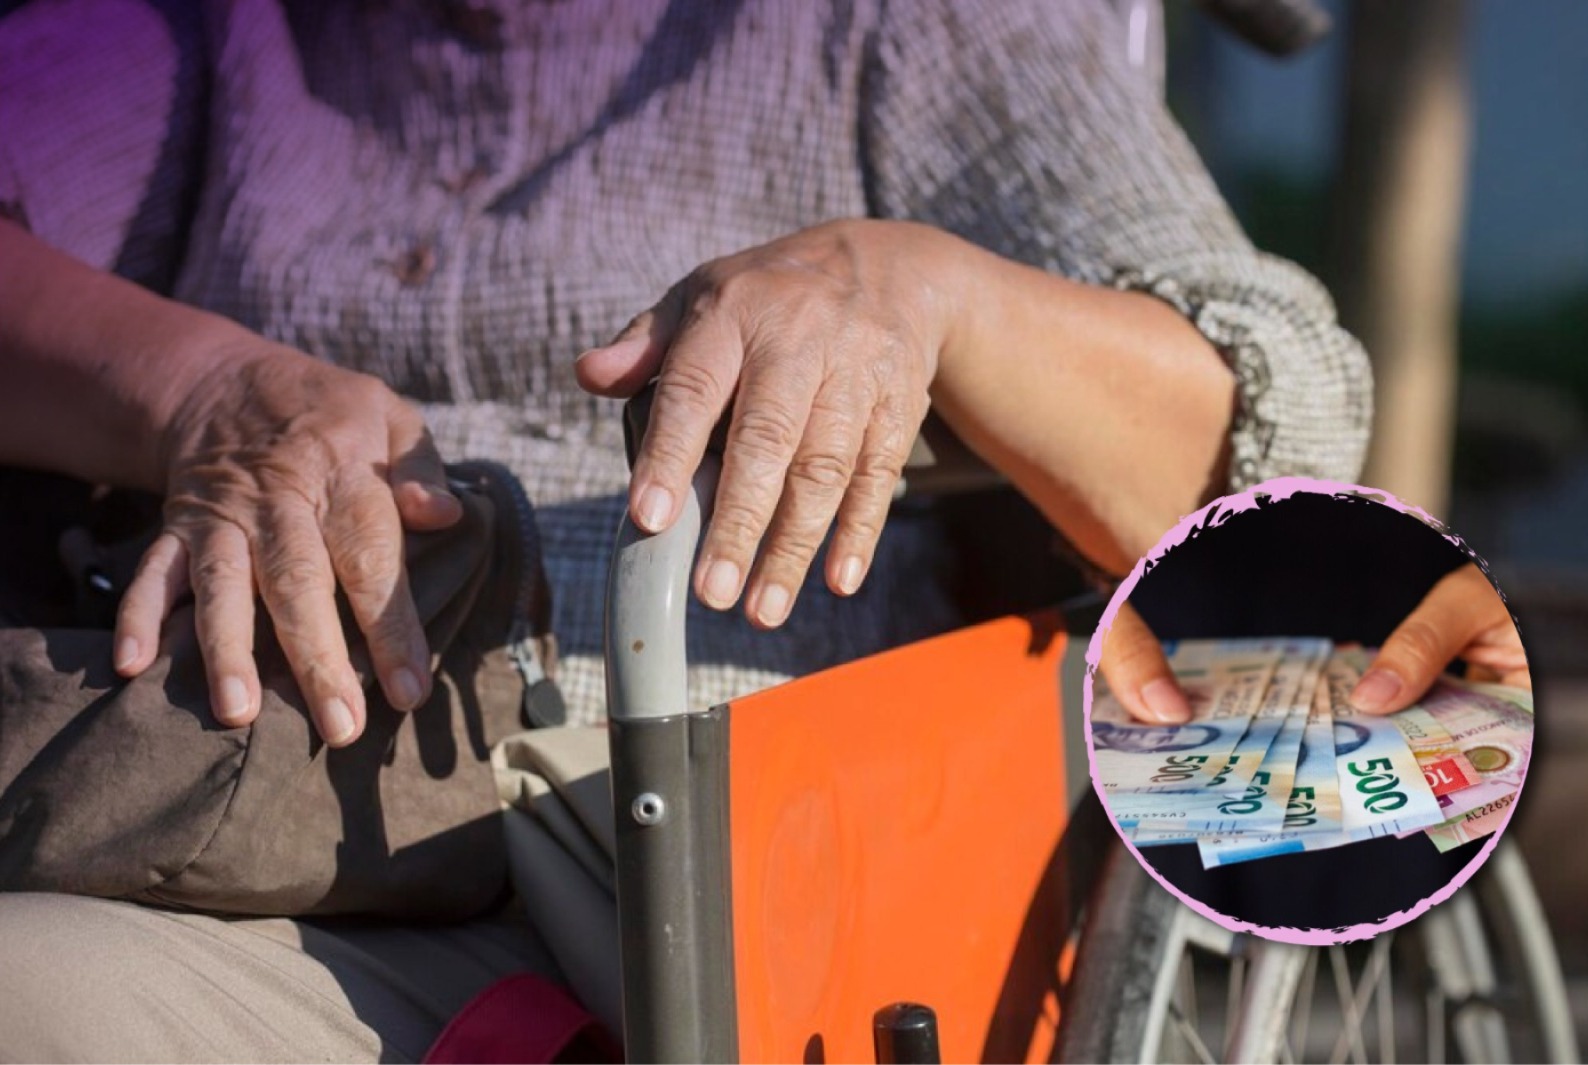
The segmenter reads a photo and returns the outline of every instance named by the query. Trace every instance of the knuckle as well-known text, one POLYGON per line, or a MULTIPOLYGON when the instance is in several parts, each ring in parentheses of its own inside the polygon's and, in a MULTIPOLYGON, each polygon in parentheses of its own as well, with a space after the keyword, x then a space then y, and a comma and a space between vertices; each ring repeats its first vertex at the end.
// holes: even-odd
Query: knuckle
POLYGON ((193 559, 191 571, 192 582, 197 593, 202 595, 210 589, 221 586, 231 586, 247 581, 248 569, 243 560, 229 554, 206 552, 193 559))
POLYGON ((415 630, 417 626, 406 611, 384 610, 364 630, 371 649, 378 654, 390 652, 391 657, 402 658, 415 641, 415 630))
POLYGON ((1115 669, 1123 676, 1138 683, 1151 677, 1165 672, 1156 644, 1139 630, 1132 627, 1123 634, 1112 657, 1115 669))
POLYGON ((883 526, 883 521, 879 510, 868 507, 856 507, 849 510, 841 519, 841 530, 844 536, 854 542, 865 544, 873 543, 880 538, 883 526))
POLYGON ((758 509, 741 501, 721 501, 712 517, 710 535, 713 553, 737 558, 750 554, 759 539, 766 523, 765 517, 758 509))
POLYGON ((846 455, 825 451, 814 451, 798 455, 790 465, 789 476, 791 481, 802 483, 826 493, 836 493, 842 491, 850 482, 855 470, 855 463, 846 455))
POLYGON ((345 657, 323 648, 304 649, 294 658, 293 673, 301 688, 312 697, 319 694, 340 691, 345 667, 341 664, 345 657))
POLYGON ((337 565, 344 585, 354 590, 384 589, 393 583, 398 569, 395 557, 386 545, 361 537, 342 549, 338 555, 337 565))
POLYGON ((264 583, 280 601, 291 602, 318 595, 329 594, 331 586, 323 567, 312 559, 294 555, 290 555, 271 560, 264 569, 264 583))
POLYGON ((899 452, 889 449, 877 449, 864 452, 856 461, 852 480, 862 492, 884 495, 891 493, 894 484, 901 476, 908 456, 908 452, 899 452))
POLYGON ((1426 619, 1414 616, 1405 621, 1396 632, 1396 649, 1399 659, 1420 670, 1436 670, 1444 664, 1441 660, 1443 642, 1439 630, 1426 619))
POLYGON ((348 376, 340 387, 345 387, 350 400, 365 409, 386 409, 392 412, 407 405, 379 379, 366 373, 355 373, 348 376))
POLYGON ((762 568, 771 573, 802 574, 820 546, 821 540, 820 531, 807 528, 792 528, 782 530, 765 545, 762 554, 762 568))
POLYGON ((781 460, 792 452, 799 442, 801 426, 793 413, 780 405, 771 403, 752 404, 739 415, 732 439, 732 446, 737 446, 750 459, 781 460))
POLYGON ((700 361, 691 359, 678 359, 668 361, 657 381, 657 402, 700 417, 713 418, 727 392, 727 384, 712 367, 700 361))
POLYGON ((231 627, 223 624, 217 625, 214 618, 206 618, 197 628, 197 637, 202 657, 212 670, 227 672, 241 671, 245 666, 252 668, 252 657, 241 639, 231 627))

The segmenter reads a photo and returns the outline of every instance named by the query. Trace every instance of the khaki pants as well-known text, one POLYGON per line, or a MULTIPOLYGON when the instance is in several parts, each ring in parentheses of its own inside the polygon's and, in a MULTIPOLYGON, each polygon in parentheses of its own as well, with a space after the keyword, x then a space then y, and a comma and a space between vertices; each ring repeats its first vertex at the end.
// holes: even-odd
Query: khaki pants
POLYGON ((493 756, 519 901, 490 920, 430 926, 344 919, 220 918, 78 896, 0 892, 0 1062, 109 1061, 419 1061, 450 1019, 476 994, 501 977, 529 971, 566 985, 613 1033, 620 1029, 616 919, 610 884, 610 807, 602 730, 550 729, 518 735, 499 746, 493 756))
POLYGON ((512 917, 430 928, 331 920, 227 919, 159 910, 131 903, 60 895, 0 894, 0 1061, 417 1061, 465 1001, 502 976, 528 970, 558 981, 562 976, 534 930, 512 917))
MULTIPOLYGON (((611 809, 605 772, 606 736, 602 730, 549 729, 512 736, 493 751, 492 766, 507 848, 495 850, 495 865, 458 853, 442 872, 465 889, 487 882, 487 898, 499 888, 502 858, 511 864, 520 900, 492 918, 450 925, 368 920, 213 917, 79 895, 0 892, 0 1061, 418 1061, 459 1008, 490 984, 514 973, 531 972, 565 984, 614 1032, 619 1026, 616 917, 611 890, 611 809)), ((56 556, 62 530, 88 521, 87 485, 0 469, 0 513, 30 517, 0 524, 0 626, 107 627, 108 617, 90 625, 56 556)), ((132 800, 123 790, 103 788, 105 804, 81 822, 105 838, 70 840, 84 865, 106 857, 101 846, 149 850, 149 839, 118 837, 110 823, 132 800)), ((408 811, 431 812, 457 790, 433 797, 426 789, 447 787, 428 764, 402 783, 408 811)), ((197 756, 193 750, 164 744, 178 793, 197 756)), ((80 672, 58 678, 68 710, 85 702, 80 672)), ((483 804, 476 815, 493 811, 489 776, 474 766, 483 804)), ((349 836, 333 802, 320 801, 317 811, 333 810, 327 830, 349 836)), ((160 687, 140 717, 158 719, 167 694, 160 687)), ((368 863, 366 851, 337 849, 342 863, 368 863)), ((198 893, 192 906, 234 911, 198 893)), ((7 733, 7 753, 16 772, 18 737, 7 733)), ((394 892, 418 891, 408 879, 388 878, 394 892)), ((457 564, 470 551, 453 549, 436 556, 457 564)), ((241 853, 254 855, 245 831, 241 853)), ((304 831, 301 819, 285 831, 304 831)))

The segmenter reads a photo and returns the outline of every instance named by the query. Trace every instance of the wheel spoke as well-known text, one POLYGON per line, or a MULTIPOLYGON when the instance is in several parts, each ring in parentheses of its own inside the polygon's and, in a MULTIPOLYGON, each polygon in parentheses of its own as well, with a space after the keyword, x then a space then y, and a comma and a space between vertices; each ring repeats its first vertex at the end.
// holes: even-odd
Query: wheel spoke
POLYGON ((1169 1010, 1175 1029, 1191 1048, 1201 1065, 1215 1065, 1215 1059, 1195 1028, 1175 1005, 1170 1004, 1169 1010))
MULTIPOLYGON (((1376 1001, 1379 1035, 1379 1057, 1383 1065, 1396 1065, 1396 1039, 1393 997, 1394 978, 1389 966, 1391 944, 1383 941, 1383 977, 1380 981, 1376 1001)), ((1388 940, 1394 933, 1387 933, 1383 940, 1388 940)))
MULTIPOLYGON (((1315 949, 1309 951, 1304 966, 1298 989, 1297 1002, 1300 1008, 1299 1023, 1294 1031, 1294 1044, 1300 1056, 1306 1057, 1308 1052, 1308 1039, 1318 964, 1320 952, 1315 949)), ((1294 1008, 1291 1019, 1293 1024, 1297 1024, 1298 1018, 1294 1008)))
POLYGON ((1241 1016, 1241 1003, 1244 990, 1245 958, 1235 957, 1231 959, 1231 973, 1227 985, 1227 990, 1225 1014, 1226 1019, 1225 1046, 1227 1051, 1235 1033, 1234 1019, 1241 1016))
POLYGON ((1352 1061, 1360 1065, 1365 1065, 1366 1056, 1361 1037, 1361 1023, 1344 948, 1335 944, 1328 948, 1336 991, 1343 1017, 1343 1026, 1330 1057, 1331 1065, 1341 1065, 1349 1051, 1352 1061))
POLYGON ((1438 987, 1433 987, 1427 992, 1426 999, 1428 1061, 1433 1065, 1442 1065, 1445 1061, 1445 997, 1438 987))

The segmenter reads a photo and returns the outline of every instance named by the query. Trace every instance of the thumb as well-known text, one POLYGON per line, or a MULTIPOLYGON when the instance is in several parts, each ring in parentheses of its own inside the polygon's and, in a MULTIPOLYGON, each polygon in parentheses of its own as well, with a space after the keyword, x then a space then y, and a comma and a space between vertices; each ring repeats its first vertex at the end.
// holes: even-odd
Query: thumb
POLYGON ((1133 608, 1127 603, 1118 612, 1104 642, 1100 666, 1110 688, 1131 716, 1141 721, 1156 724, 1178 724, 1190 720, 1191 708, 1172 672, 1158 640, 1133 608))
POLYGON ((444 465, 423 420, 411 406, 394 398, 393 412, 388 421, 388 447, 392 458, 388 479, 404 528, 414 531, 434 531, 454 525, 462 515, 462 506, 448 487, 444 465))
POLYGON ((586 391, 596 395, 617 398, 630 398, 657 376, 676 327, 675 298, 670 294, 661 303, 633 319, 609 344, 585 351, 575 360, 575 372, 578 383, 586 391))
POLYGON ((1449 662, 1481 634, 1511 619, 1501 599, 1480 569, 1471 562, 1438 581, 1408 617, 1392 633, 1350 695, 1351 704, 1365 713, 1385 714, 1404 709, 1423 695, 1449 662))

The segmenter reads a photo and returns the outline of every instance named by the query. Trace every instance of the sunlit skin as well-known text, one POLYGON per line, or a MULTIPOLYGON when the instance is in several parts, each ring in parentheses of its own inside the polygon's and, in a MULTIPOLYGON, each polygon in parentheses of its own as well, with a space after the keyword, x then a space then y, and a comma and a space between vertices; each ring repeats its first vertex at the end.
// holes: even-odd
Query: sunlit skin
MULTIPOLYGON (((970 445, 1032 499, 1076 547, 1101 567, 1119 574, 1169 526, 1222 484, 1235 381, 1216 350, 1176 310, 1150 296, 1081 284, 1001 258, 942 231, 914 223, 853 220, 822 225, 699 267, 609 345, 584 354, 576 368, 590 391, 624 397, 658 377, 657 401, 632 484, 631 511, 645 529, 669 526, 710 432, 731 403, 732 419, 715 519, 706 535, 694 587, 705 603, 724 610, 740 602, 754 624, 773 629, 786 619, 820 542, 833 529, 826 580, 836 594, 852 594, 864 581, 900 469, 930 402, 970 445)), ((460 516, 418 413, 381 383, 270 342, 224 319, 164 299, 57 252, 8 223, 0 223, 0 350, 8 386, 0 395, 0 462, 164 493, 166 526, 124 598, 116 630, 116 669, 135 677, 154 660, 161 626, 175 600, 191 589, 217 720, 237 726, 257 715, 261 693, 252 654, 255 597, 263 601, 322 736, 340 746, 362 732, 365 706, 332 594, 345 591, 385 696, 400 709, 422 703, 429 686, 428 654, 401 568, 402 531, 442 528, 460 516)))

